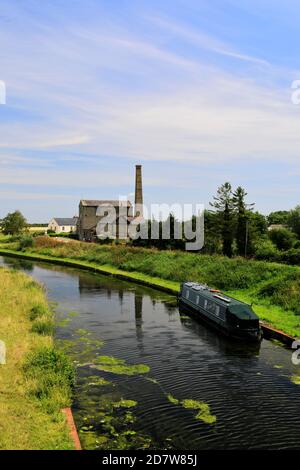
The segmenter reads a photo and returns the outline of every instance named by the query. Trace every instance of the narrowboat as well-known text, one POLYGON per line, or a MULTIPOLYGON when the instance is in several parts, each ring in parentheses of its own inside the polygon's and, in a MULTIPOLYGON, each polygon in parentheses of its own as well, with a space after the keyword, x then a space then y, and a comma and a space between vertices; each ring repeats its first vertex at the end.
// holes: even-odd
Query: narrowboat
POLYGON ((186 307, 194 313, 196 317, 208 323, 219 330, 227 336, 237 339, 251 341, 260 341, 262 337, 262 332, 259 323, 259 318, 253 311, 250 305, 225 295, 216 289, 212 289, 207 286, 193 282, 185 282, 181 284, 180 292, 178 297, 179 305, 186 307))

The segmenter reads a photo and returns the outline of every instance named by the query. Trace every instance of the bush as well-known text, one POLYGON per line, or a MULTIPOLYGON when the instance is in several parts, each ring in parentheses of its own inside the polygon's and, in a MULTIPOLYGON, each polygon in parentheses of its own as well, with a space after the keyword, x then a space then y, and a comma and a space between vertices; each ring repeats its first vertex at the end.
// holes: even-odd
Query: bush
POLYGON ((271 240, 267 239, 260 239, 255 243, 254 247, 254 251, 255 257, 259 260, 265 260, 274 261, 278 260, 279 254, 279 252, 276 247, 272 242, 271 240))
POLYGON ((272 230, 269 232, 269 236, 270 240, 274 243, 279 250, 287 250, 293 247, 294 244, 296 240, 295 239, 295 235, 289 230, 285 228, 279 228, 281 229, 272 230))
POLYGON ((297 249, 293 248, 289 250, 281 253, 280 257, 280 261, 288 264, 295 265, 300 265, 300 249, 297 249))
POLYGON ((34 243, 33 238, 30 236, 24 236, 20 238, 19 243, 19 250, 21 250, 21 251, 27 248, 32 248, 34 243))
POLYGON ((55 240, 55 238, 52 238, 48 236, 40 236, 35 239, 35 245, 37 248, 42 247, 54 248, 60 246, 61 246, 61 242, 59 240, 55 240))

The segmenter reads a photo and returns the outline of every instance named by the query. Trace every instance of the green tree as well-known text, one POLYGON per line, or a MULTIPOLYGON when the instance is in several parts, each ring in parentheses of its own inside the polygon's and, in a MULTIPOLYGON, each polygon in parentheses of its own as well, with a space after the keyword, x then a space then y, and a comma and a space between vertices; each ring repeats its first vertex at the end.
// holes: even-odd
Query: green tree
POLYGON ((219 223, 219 218, 217 213, 209 210, 204 210, 204 228, 205 232, 204 241, 203 253, 212 254, 216 253, 221 254, 222 252, 222 239, 220 233, 218 229, 219 223))
POLYGON ((236 212, 237 223, 236 224, 236 235, 237 251, 240 256, 247 256, 247 249, 249 234, 249 219, 248 215, 249 211, 253 210, 254 204, 247 204, 245 200, 247 194, 245 190, 240 186, 239 186, 233 194, 233 206, 236 212))
POLYGON ((287 250, 293 247, 294 244, 296 240, 295 239, 295 234, 293 233, 289 230, 285 228, 281 228, 279 229, 275 229, 270 231, 269 233, 269 237, 279 250, 287 250))
POLYGON ((214 208, 217 215, 218 225, 218 229, 221 236, 223 248, 223 254, 229 257, 233 256, 232 255, 232 248, 234 237, 234 208, 233 201, 232 188, 231 183, 227 182, 220 186, 217 191, 217 196, 213 197, 214 201, 210 205, 214 208))
POLYGON ((300 237, 300 206, 299 204, 296 208, 290 211, 289 216, 287 222, 288 226, 290 227, 293 232, 295 232, 299 239, 300 237))
POLYGON ((4 234, 12 235, 16 235, 21 233, 23 231, 27 224, 26 220, 20 211, 16 210, 18 211, 16 211, 12 213, 8 213, 6 217, 2 219, 0 225, 2 230, 4 234))
POLYGON ((273 211, 275 212, 271 212, 267 217, 268 225, 276 224, 287 225, 290 212, 288 211, 273 211))
POLYGON ((256 249, 257 243, 267 232, 267 220, 265 216, 261 214, 257 211, 253 212, 251 211, 247 211, 248 221, 248 236, 247 251, 247 255, 254 255, 256 249))

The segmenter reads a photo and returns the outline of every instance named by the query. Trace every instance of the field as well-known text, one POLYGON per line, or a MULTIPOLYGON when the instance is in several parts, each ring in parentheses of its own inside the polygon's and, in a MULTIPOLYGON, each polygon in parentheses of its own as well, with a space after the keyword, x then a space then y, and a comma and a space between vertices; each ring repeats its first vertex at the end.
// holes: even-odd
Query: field
MULTIPOLYGON (((237 258, 230 259, 222 256, 213 256, 177 251, 162 251, 117 245, 108 245, 90 244, 71 241, 66 243, 47 237, 36 237, 32 246, 24 248, 24 252, 67 260, 74 260, 81 263, 96 266, 106 266, 113 271, 117 269, 131 273, 131 277, 146 278, 154 278, 163 285, 179 288, 179 283, 186 280, 191 280, 205 283, 212 287, 218 288, 240 299, 253 304, 253 308, 263 320, 293 336, 300 336, 300 268, 283 264, 237 258)), ((12 250, 20 250, 20 243, 16 241, 12 243, 6 238, 0 247, 12 250)))
POLYGON ((64 415, 60 411, 62 407, 69 406, 71 398, 71 388, 74 372, 66 357, 54 348, 52 336, 53 330, 53 315, 47 303, 43 288, 36 283, 29 277, 22 273, 0 268, 0 316, 1 322, 0 339, 6 343, 6 364, 0 365, 0 450, 12 449, 16 450, 65 449, 73 449, 74 446, 69 434, 64 415))

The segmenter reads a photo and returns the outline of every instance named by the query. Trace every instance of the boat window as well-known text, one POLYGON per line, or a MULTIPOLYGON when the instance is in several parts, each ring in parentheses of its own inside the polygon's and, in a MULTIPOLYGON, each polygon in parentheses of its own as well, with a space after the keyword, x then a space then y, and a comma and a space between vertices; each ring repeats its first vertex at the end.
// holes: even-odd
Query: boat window
POLYGON ((186 296, 185 294, 186 299, 189 299, 189 292, 190 294, 189 290, 186 290, 186 296))
POLYGON ((206 310, 208 302, 206 299, 204 302, 204 307, 206 310))
POLYGON ((196 299, 196 304, 199 305, 199 296, 197 296, 196 299))
POLYGON ((218 317, 220 314, 220 306, 216 305, 216 312, 215 312, 218 317))

